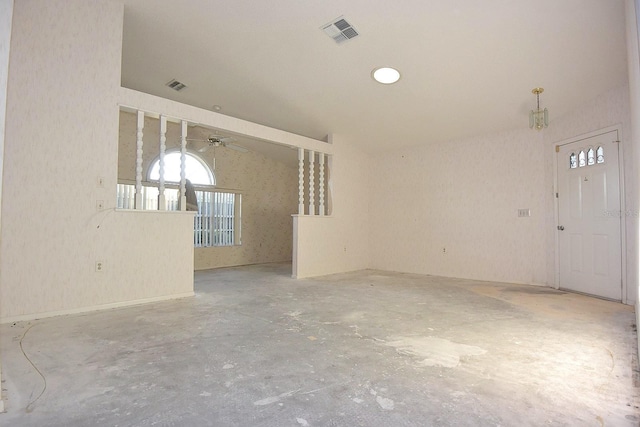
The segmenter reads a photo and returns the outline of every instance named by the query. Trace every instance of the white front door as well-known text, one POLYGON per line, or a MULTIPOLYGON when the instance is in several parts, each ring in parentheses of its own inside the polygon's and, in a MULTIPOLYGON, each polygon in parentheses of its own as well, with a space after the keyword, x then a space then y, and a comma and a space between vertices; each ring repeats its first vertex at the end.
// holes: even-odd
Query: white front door
POLYGON ((621 213, 617 130, 560 146, 557 150, 558 208, 559 284, 560 288, 581 292, 620 301, 622 300, 621 225, 621 213))

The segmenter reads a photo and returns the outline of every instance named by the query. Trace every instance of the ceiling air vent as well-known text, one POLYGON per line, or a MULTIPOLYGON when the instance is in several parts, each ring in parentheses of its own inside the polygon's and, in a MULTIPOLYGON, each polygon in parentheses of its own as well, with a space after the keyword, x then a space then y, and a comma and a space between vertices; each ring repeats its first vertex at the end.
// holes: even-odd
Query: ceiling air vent
POLYGON ((358 32, 354 29, 352 25, 348 23, 342 16, 337 18, 333 21, 321 27, 322 30, 337 43, 339 44, 358 36, 358 32))
POLYGON ((186 88, 186 85, 174 79, 173 79, 165 85, 169 86, 168 87, 177 91, 181 91, 182 89, 186 88))

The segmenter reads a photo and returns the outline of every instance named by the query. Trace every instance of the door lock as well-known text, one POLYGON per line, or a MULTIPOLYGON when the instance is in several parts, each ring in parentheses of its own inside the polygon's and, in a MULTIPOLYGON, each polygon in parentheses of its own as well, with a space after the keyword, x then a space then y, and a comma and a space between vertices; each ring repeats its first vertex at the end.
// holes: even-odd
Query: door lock
POLYGON ((565 230, 564 229, 564 226, 560 225, 561 226, 557 226, 557 229, 561 231, 565 230))

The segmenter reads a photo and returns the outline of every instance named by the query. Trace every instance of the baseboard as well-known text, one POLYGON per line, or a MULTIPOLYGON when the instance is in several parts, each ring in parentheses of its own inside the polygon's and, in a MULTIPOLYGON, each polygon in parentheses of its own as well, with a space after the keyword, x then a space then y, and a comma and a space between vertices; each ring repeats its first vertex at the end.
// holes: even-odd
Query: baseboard
POLYGON ((194 267, 194 271, 200 271, 213 270, 225 268, 241 267, 245 267, 257 265, 283 264, 288 263, 293 263, 292 259, 286 259, 288 260, 274 261, 258 262, 246 263, 242 263, 238 264, 234 263, 220 265, 210 266, 198 266, 194 267))
POLYGON ((196 294, 192 291, 191 292, 134 300, 112 303, 66 310, 30 314, 10 317, 0 319, 0 324, 2 324, 40 319, 58 316, 80 314, 95 311, 126 307, 182 298, 191 297, 196 294))

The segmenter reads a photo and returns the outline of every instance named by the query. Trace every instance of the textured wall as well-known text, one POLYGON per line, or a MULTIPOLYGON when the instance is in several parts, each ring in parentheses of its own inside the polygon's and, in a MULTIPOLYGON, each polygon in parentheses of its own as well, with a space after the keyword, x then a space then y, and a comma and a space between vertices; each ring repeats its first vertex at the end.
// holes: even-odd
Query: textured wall
MULTIPOLYGON (((599 95, 577 110, 554 119, 544 133, 545 153, 545 188, 553 188, 553 158, 555 154, 555 146, 558 142, 615 125, 621 125, 621 144, 623 176, 624 193, 622 197, 626 203, 624 220, 626 228, 626 251, 623 255, 626 260, 626 271, 622 271, 628 283, 637 283, 638 277, 637 271, 638 267, 637 262, 638 251, 637 244, 638 227, 637 222, 638 212, 637 195, 638 187, 634 178, 635 174, 635 168, 633 158, 634 149, 632 144, 629 105, 629 88, 625 86, 599 95)), ((548 226, 545 232, 545 245, 548 249, 546 261, 547 283, 555 283, 555 222, 552 192, 545 192, 545 205, 548 226)), ((628 304, 635 301, 637 291, 636 286, 627 286, 626 295, 628 304)))
POLYGON ((118 1, 50 0, 15 1, 9 66, 1 236, 0 241, 0 316, 2 320, 94 308, 103 305, 185 294, 193 291, 193 270, 174 266, 191 265, 193 257, 192 245, 185 245, 179 236, 188 233, 190 217, 186 214, 165 215, 161 217, 135 216, 114 212, 117 169, 118 109, 123 13, 123 5, 118 1), (98 213, 96 208, 96 200, 104 200, 106 209, 98 213), (96 260, 104 262, 105 271, 95 272, 96 260), (98 177, 104 178, 104 186, 99 186, 98 177))
MULTIPOLYGON (((11 32, 11 24, 13 13, 13 0, 0 0, 0 207, 2 199, 2 183, 4 156, 5 134, 6 103, 7 89, 7 81, 11 32)), ((0 394, 0 412, 4 412, 4 403, 0 394)), ((0 231, 2 228, 1 208, 0 211, 0 231)), ((0 383, 2 379, 1 367, 3 363, 0 363, 0 383)), ((0 272, 0 284, 1 282, 1 270, 0 272)))
MULTIPOLYGON (((527 128, 461 140, 444 142, 427 147, 387 152, 374 158, 374 184, 371 209, 372 224, 371 239, 373 268, 486 280, 555 285, 555 211, 553 195, 555 142, 622 123, 622 143, 625 178, 624 196, 630 216, 625 218, 627 243, 627 276, 631 284, 637 280, 635 259, 637 252, 635 239, 637 206, 634 197, 635 186, 629 134, 628 89, 624 87, 598 96, 578 110, 560 117, 553 117, 549 128, 541 132, 532 131, 527 128), (531 208, 531 218, 516 218, 518 208, 531 208)), ((629 286, 628 302, 635 300, 635 290, 629 286)))
MULTIPOLYGON (((2 183, 5 136, 5 129, 7 90, 7 81, 9 62, 9 56, 11 33, 13 10, 13 0, 0 0, 0 207, 2 198, 2 183)), ((1 208, 0 210, 0 230, 1 228, 1 208)))
MULTIPOLYGON (((236 190, 242 194, 242 245, 229 247, 195 248, 195 270, 227 266, 272 262, 291 261, 292 251, 292 215, 297 209, 297 169, 263 156, 256 152, 241 153, 227 148, 215 149, 216 166, 215 173, 218 187, 236 190)), ((136 119, 135 114, 120 112, 120 142, 118 156, 119 163, 118 178, 135 180, 135 149, 136 119)), ((158 157, 158 120, 150 118, 145 119, 143 162, 143 178, 147 176, 149 165, 158 157)), ((167 129, 167 149, 179 148, 180 125, 169 123, 167 129)), ((189 138, 205 138, 212 132, 196 128, 189 128, 189 138)), ((214 151, 210 149, 203 153, 194 153, 202 158, 212 168, 214 151)))
POLYGON ((526 283, 543 283, 545 279, 544 271, 543 152, 544 148, 540 134, 527 129, 435 144, 431 146, 387 152, 374 158, 374 189, 371 206, 372 226, 373 267, 388 270, 465 278, 526 283), (531 208, 531 218, 517 218, 518 208, 531 208))
MULTIPOLYGON (((632 152, 633 164, 635 168, 629 180, 636 183, 640 181, 640 77, 639 33, 640 27, 640 0, 625 0, 626 24, 627 56, 629 81, 629 93, 630 127, 631 131, 628 136, 632 152)), ((630 267, 635 275, 629 274, 628 287, 634 289, 636 293, 635 305, 636 311, 636 325, 640 323, 640 295, 638 271, 640 234, 637 232, 629 237, 635 241, 636 252, 630 267)), ((632 199, 636 202, 631 208, 637 210, 640 206, 640 186, 636 184, 632 199)), ((638 227, 639 218, 633 218, 633 224, 638 227)), ((640 351, 640 330, 638 330, 638 346, 640 351)))
POLYGON ((332 136, 334 154, 329 166, 330 174, 328 186, 331 197, 330 217, 320 217, 300 216, 295 218, 294 245, 298 255, 297 261, 294 265, 294 276, 300 278, 370 268, 370 233, 375 233, 370 227, 369 200, 373 190, 371 177, 370 156, 355 148, 348 139, 339 135, 332 136))

